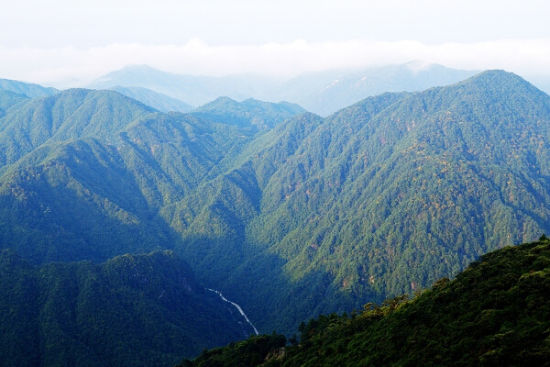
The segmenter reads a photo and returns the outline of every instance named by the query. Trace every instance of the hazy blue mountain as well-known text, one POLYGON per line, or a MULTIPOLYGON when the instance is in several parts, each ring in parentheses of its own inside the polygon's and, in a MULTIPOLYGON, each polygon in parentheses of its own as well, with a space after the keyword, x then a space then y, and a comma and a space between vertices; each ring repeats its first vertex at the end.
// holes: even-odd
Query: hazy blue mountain
POLYGON ((354 71, 332 71, 307 74, 299 76, 287 82, 282 86, 279 98, 285 100, 296 102, 308 110, 324 116, 328 115, 370 96, 381 94, 385 92, 420 91, 431 87, 447 85, 463 80, 475 74, 476 72, 448 68, 437 64, 425 64, 418 62, 412 62, 401 65, 393 65, 354 71))
POLYGON ((160 71, 145 65, 132 65, 110 73, 96 80, 87 87, 98 89, 106 89, 119 86, 128 87, 143 87, 178 99, 195 106, 199 106, 214 100, 221 96, 227 96, 239 100, 254 97, 263 99, 265 86, 274 83, 269 79, 259 77, 243 75, 222 77, 211 77, 203 76, 181 75, 160 71))
POLYGON ((162 112, 188 112, 192 110, 193 106, 179 100, 160 93, 158 93, 148 89, 140 87, 122 87, 119 86, 110 88, 111 89, 129 97, 139 101, 162 112))
POLYGON ((121 255, 98 265, 90 262, 66 263, 53 263, 37 267, 31 265, 10 251, 0 250, 0 323, 2 327, 0 338, 0 365, 37 366, 58 366, 62 365, 81 366, 172 366, 185 356, 192 357, 205 349, 247 337, 253 332, 234 307, 198 284, 188 265, 169 251, 156 252, 145 255, 121 255))
POLYGON ((248 75, 238 75, 222 77, 211 77, 180 75, 164 72, 145 66, 130 66, 110 73, 96 80, 90 87, 95 88, 111 88, 117 86, 137 86, 147 88, 179 99, 195 105, 202 105, 224 95, 237 100, 256 98, 272 102, 287 101, 301 105, 309 111, 323 115, 327 115, 367 97, 387 92, 417 91, 436 86, 451 84, 472 76, 475 72, 452 69, 439 65, 414 62, 408 64, 387 66, 362 70, 326 71, 301 75, 290 80, 266 78, 248 75))
POLYGON ((28 83, 12 80, 4 79, 0 79, 0 90, 7 91, 26 96, 30 98, 34 98, 48 96, 56 94, 59 91, 54 88, 48 87, 44 87, 37 84, 28 83))
POLYGON ((248 99, 241 102, 238 102, 228 97, 221 97, 192 111, 192 115, 218 122, 234 124, 241 127, 252 126, 262 129, 266 129, 274 127, 276 123, 281 122, 293 116, 306 112, 303 108, 298 105, 286 102, 274 103, 265 102, 253 99, 248 99))

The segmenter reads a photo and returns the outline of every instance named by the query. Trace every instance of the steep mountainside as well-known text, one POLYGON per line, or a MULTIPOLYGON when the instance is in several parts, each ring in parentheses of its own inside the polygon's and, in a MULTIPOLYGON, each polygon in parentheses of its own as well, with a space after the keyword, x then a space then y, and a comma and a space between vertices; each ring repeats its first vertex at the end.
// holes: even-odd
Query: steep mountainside
POLYGON ((455 85, 413 94, 390 94, 368 99, 321 121, 312 115, 291 121, 255 141, 236 160, 240 166, 217 179, 218 185, 231 185, 229 190, 213 190, 201 211, 180 203, 171 220, 172 227, 184 234, 188 245, 183 251, 190 256, 201 254, 194 262, 203 274, 244 304, 261 329, 290 331, 309 314, 349 309, 365 299, 381 300, 389 295, 413 292, 432 283, 437 279, 457 272, 482 253, 497 248, 500 244, 527 241, 550 230, 550 183, 549 178, 550 98, 517 76, 499 71, 490 71, 455 85), (217 230, 203 235, 208 241, 197 241, 195 228, 205 228, 199 223, 217 223, 217 230), (226 280, 220 277, 236 257, 243 260, 226 280), (268 321, 273 314, 286 315, 287 320, 268 321), (183 217, 194 218, 191 225, 176 220, 183 217))
MULTIPOLYGON (((158 248, 172 248, 180 239, 157 214, 160 208, 178 201, 185 197, 210 175, 214 176, 224 169, 223 159, 229 158, 246 142, 252 138, 253 131, 239 129, 231 124, 211 122, 207 119, 179 114, 161 114, 134 100, 111 91, 69 90, 54 96, 31 101, 10 111, 0 122, 0 160, 4 165, 0 170, 3 174, 0 179, 0 211, 1 245, 16 248, 19 253, 38 262, 57 260, 101 260, 129 251, 148 251, 158 248)), ((269 119, 268 105, 263 116, 269 119)))
POLYGON ((299 345, 284 347, 284 337, 275 335, 254 337, 227 347, 204 352, 194 361, 185 361, 179 366, 241 366, 245 367, 262 366, 404 366, 550 366, 550 240, 543 238, 538 242, 510 247, 488 254, 472 264, 454 280, 441 279, 430 289, 410 301, 403 297, 386 300, 382 306, 366 304, 363 312, 350 316, 324 315, 300 326, 301 338, 299 345))
POLYGON ((90 262, 48 264, 41 267, 34 267, 9 251, 3 250, 0 254, 0 322, 3 331, 0 336, 1 366, 58 366, 62 365, 81 366, 112 366, 116 365, 135 366, 171 366, 184 356, 193 357, 205 348, 222 344, 248 336, 252 331, 233 307, 213 293, 199 287, 188 265, 168 251, 151 253, 147 255, 125 255, 114 258, 100 265, 95 265, 90 262))

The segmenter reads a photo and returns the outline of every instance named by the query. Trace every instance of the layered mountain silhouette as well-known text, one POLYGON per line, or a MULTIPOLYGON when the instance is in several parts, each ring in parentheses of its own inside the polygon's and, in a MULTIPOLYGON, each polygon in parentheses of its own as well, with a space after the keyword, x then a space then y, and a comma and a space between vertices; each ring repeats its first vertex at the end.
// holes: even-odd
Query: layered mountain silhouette
POLYGON ((145 65, 133 65, 104 75, 91 84, 90 88, 103 89, 118 86, 147 88, 181 100, 196 106, 202 105, 224 95, 237 100, 256 98, 275 102, 289 101, 300 105, 312 112, 325 116, 365 98, 386 92, 418 91, 431 87, 444 85, 457 82, 475 74, 475 72, 448 68, 440 65, 417 62, 411 62, 406 64, 377 67, 360 70, 339 70, 308 73, 288 79, 272 78, 250 75, 239 75, 220 77, 181 75, 160 71, 145 65))

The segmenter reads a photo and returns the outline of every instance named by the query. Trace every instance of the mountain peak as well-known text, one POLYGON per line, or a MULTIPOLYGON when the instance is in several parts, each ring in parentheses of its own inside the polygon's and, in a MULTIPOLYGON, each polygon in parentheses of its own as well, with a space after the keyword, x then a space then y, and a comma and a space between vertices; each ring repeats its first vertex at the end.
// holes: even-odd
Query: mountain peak
POLYGON ((480 87, 490 87, 494 88, 497 87, 512 88, 521 86, 536 89, 533 85, 516 74, 498 69, 494 69, 481 72, 457 84, 460 85, 474 85, 480 87))

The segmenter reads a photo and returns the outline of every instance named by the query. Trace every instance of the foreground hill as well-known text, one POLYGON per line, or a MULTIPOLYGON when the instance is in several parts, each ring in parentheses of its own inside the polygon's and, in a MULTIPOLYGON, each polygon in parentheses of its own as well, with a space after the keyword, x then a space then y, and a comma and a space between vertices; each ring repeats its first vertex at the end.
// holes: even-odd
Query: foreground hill
POLYGON ((440 280, 431 288, 410 301, 400 297, 386 301, 382 306, 366 305, 363 312, 349 316, 327 315, 302 324, 300 344, 284 348, 284 336, 260 336, 222 348, 204 352, 194 361, 184 361, 180 366, 243 366, 405 366, 550 366, 550 240, 544 237, 537 242, 505 248, 483 256, 451 281, 445 278, 440 280))
POLYGON ((0 365, 5 366, 115 366, 170 366, 185 356, 196 355, 205 348, 222 344, 248 336, 252 331, 232 306, 198 285, 188 265, 169 252, 157 252, 146 255, 122 255, 97 266, 89 262, 48 264, 41 267, 34 267, 9 251, 3 250, 0 254, 0 323, 2 330, 0 337, 0 365))

